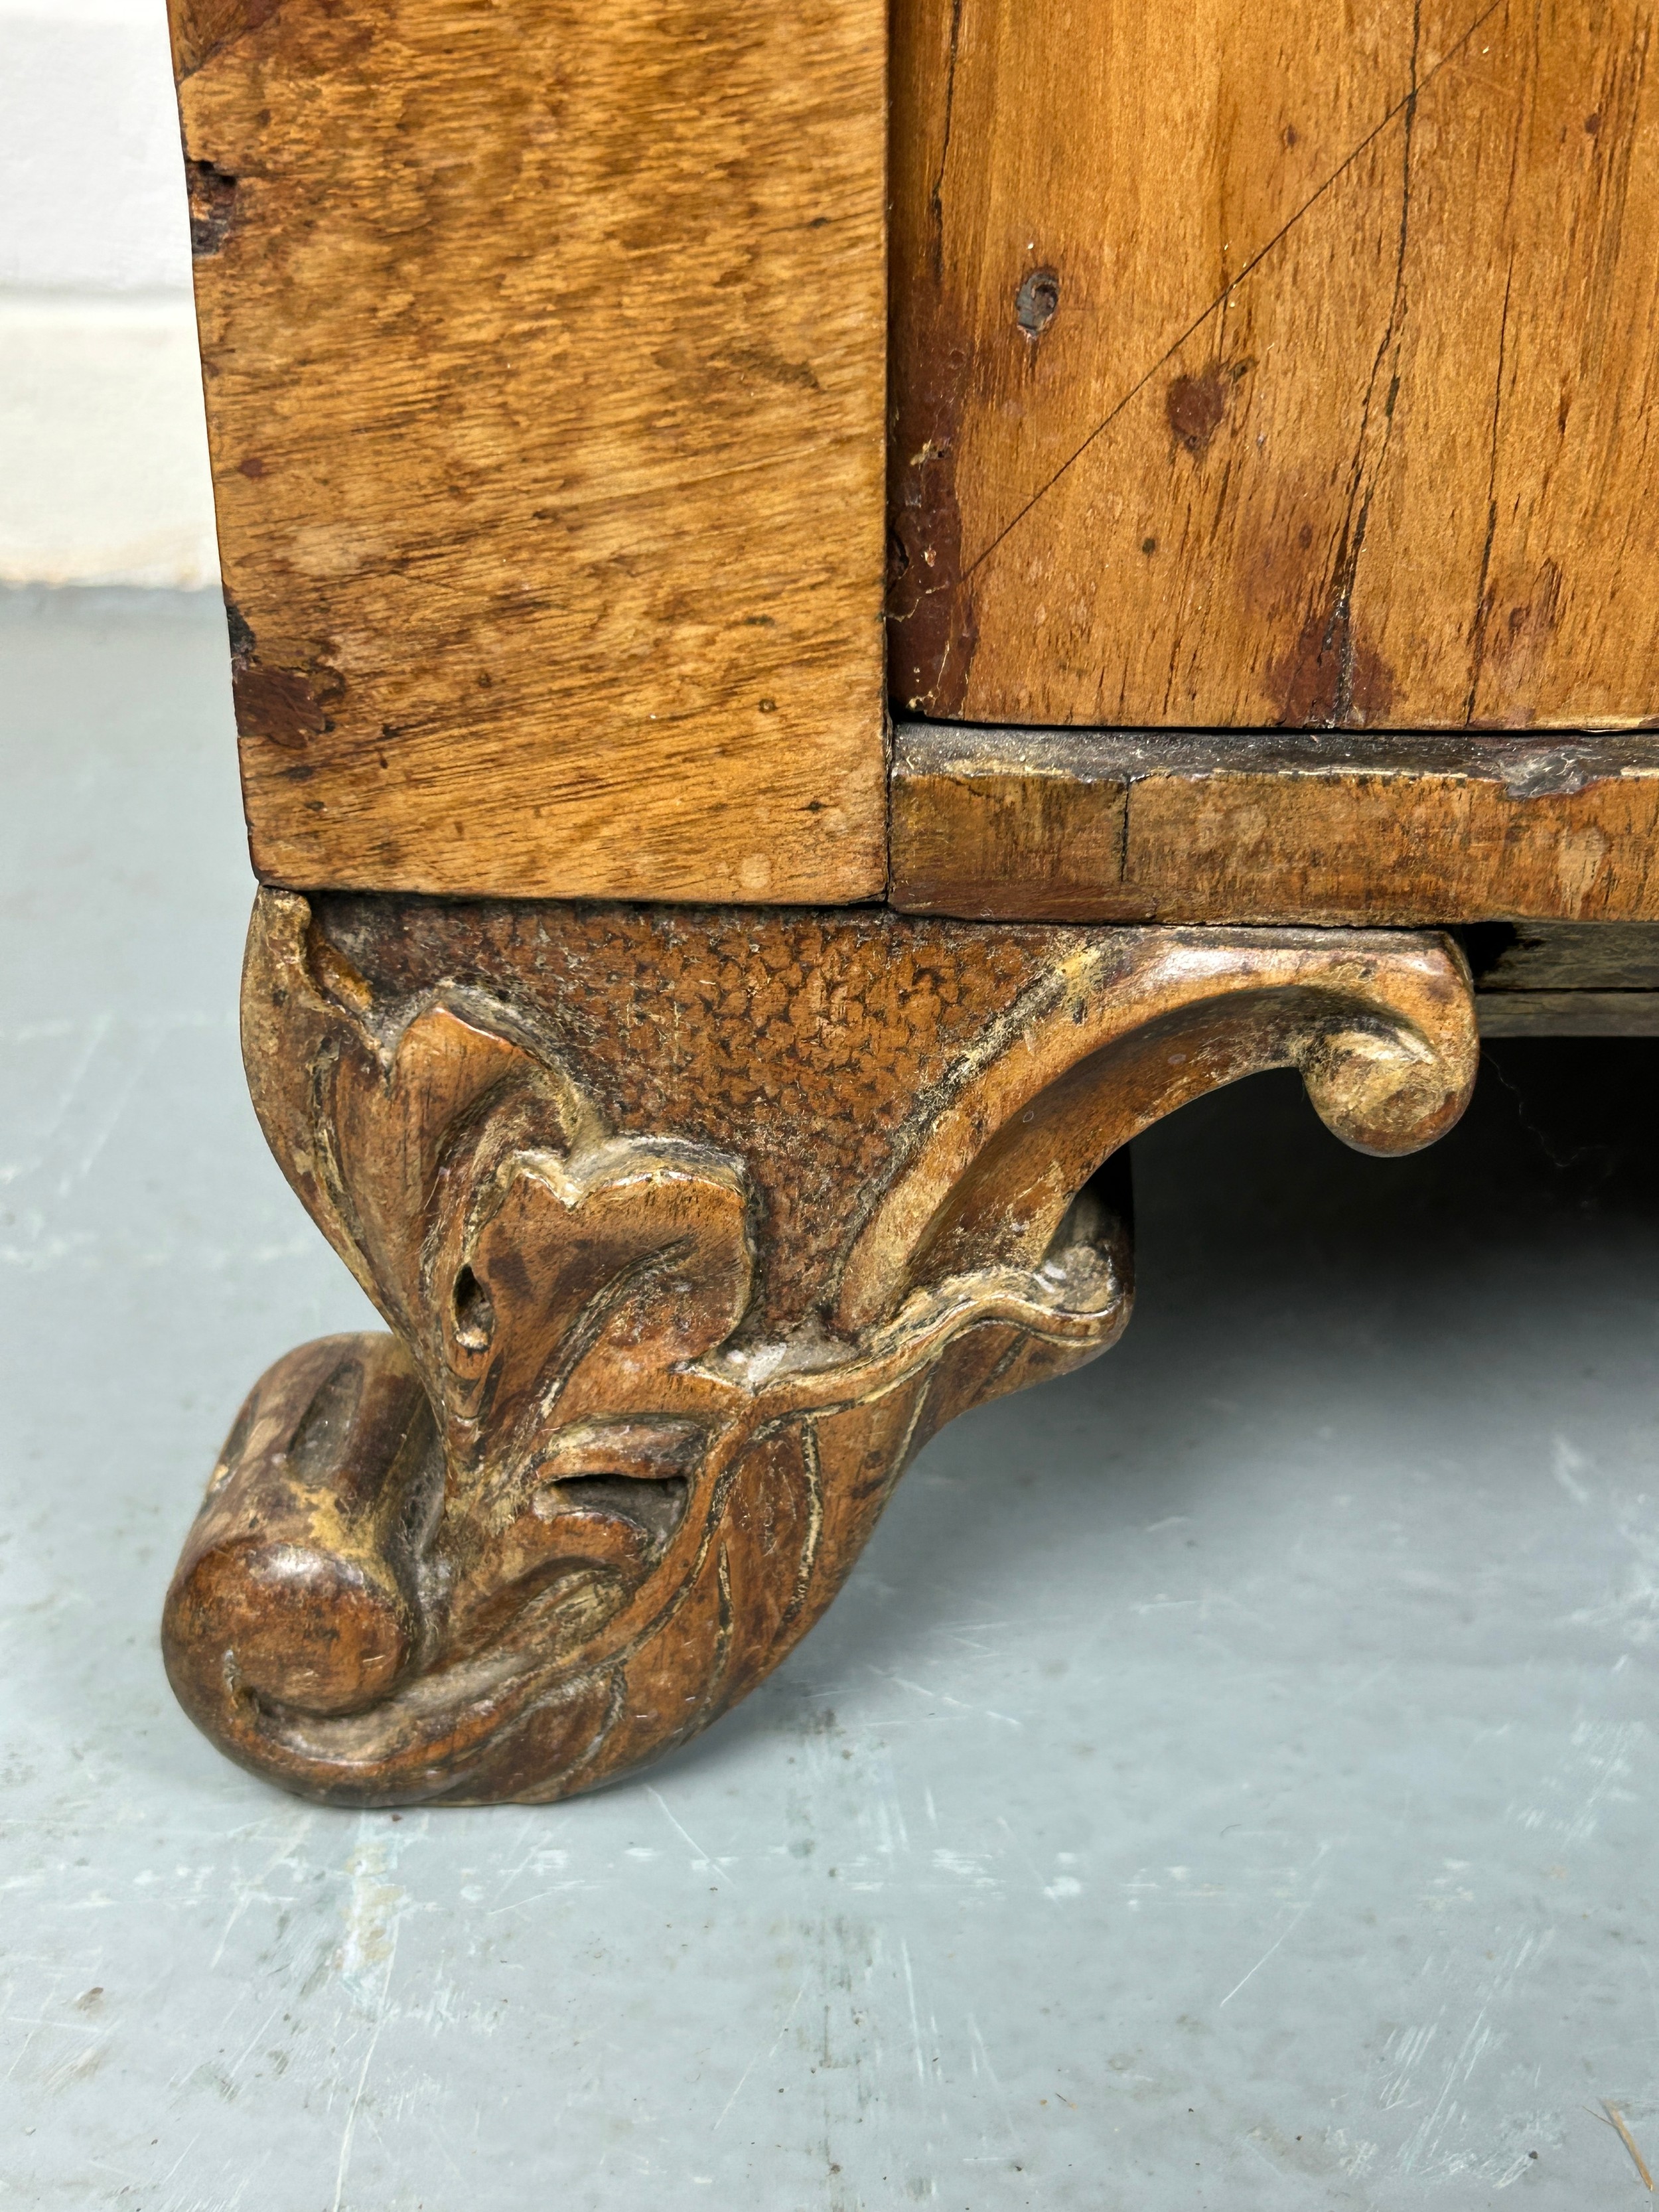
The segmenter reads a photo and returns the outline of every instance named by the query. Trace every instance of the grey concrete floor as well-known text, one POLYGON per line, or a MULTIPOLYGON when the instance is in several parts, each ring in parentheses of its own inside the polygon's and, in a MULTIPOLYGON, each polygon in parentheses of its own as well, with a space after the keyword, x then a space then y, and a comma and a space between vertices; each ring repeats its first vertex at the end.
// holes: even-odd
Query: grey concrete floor
POLYGON ((1659 2165, 1653 1673, 1659 1627, 1659 1207, 1653 1043, 1498 1047, 1463 1127, 1413 1162, 1364 1162, 1322 1133, 1290 1079, 1268 1078, 1193 1108, 1138 1148, 1142 1307, 1122 1346, 1080 1376, 963 1421, 928 1448, 829 1620, 745 1708, 647 1779, 556 1808, 356 1816, 306 1808, 224 1764, 173 1706, 155 1645, 164 1583, 221 1436, 253 1375, 297 1340, 365 1322, 367 1308, 269 1163, 243 1093, 233 1018, 247 899, 218 620, 204 605, 94 596, 1 605, 0 1281, 4 1282, 0 1748, 0 2203, 52 2212, 521 2212, 521 2208, 1020 2208, 1636 2206, 1648 2198, 1601 2100, 1659 2165))

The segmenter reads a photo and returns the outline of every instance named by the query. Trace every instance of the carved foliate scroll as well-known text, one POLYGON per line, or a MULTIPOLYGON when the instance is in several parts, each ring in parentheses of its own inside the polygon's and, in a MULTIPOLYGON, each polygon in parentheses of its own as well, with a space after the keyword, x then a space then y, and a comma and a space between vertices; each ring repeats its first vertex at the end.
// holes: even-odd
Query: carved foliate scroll
POLYGON ((1131 1262, 1112 1162, 1135 1133, 1186 1099, 1262 1067, 1296 1065, 1327 1124, 1364 1151, 1407 1152, 1449 1127, 1468 1098, 1476 1051, 1467 973, 1443 940, 1352 933, 998 929, 896 918, 331 901, 264 891, 256 909, 245 979, 244 1033, 256 1105, 283 1170, 392 1330, 306 1345, 258 1383, 229 1438, 173 1581, 164 1636, 171 1679, 190 1713, 233 1757, 310 1796, 349 1803, 550 1800, 624 1773, 702 1729, 773 1668, 833 1598, 908 1458, 966 1406, 1076 1366, 1114 1341, 1128 1316, 1131 1262))

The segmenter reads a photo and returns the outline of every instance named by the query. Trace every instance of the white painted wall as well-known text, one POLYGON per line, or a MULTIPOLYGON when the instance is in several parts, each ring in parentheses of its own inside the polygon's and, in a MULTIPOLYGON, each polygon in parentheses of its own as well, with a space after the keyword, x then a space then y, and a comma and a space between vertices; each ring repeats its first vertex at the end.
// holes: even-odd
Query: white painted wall
POLYGON ((201 587, 217 577, 193 317, 184 186, 163 0, 0 0, 0 584, 107 583, 201 587))

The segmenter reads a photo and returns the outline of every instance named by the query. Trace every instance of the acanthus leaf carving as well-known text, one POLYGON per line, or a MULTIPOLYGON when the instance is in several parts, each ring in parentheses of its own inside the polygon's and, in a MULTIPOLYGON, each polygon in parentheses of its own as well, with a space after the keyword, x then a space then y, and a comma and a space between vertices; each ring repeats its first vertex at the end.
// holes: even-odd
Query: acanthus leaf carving
MULTIPOLYGON (((289 1179, 393 1330, 301 1346, 258 1384, 228 1444, 174 1580, 164 1635, 170 1674, 186 1708, 232 1756, 312 1796, 356 1803, 554 1798, 623 1772, 702 1728, 773 1667, 834 1596, 903 1466, 926 1437, 966 1405, 1079 1364, 1114 1341, 1128 1317, 1131 1260, 1111 1164, 1136 1130, 1188 1097, 1264 1066, 1297 1065, 1327 1121, 1364 1148, 1410 1150, 1454 1120, 1473 1079, 1474 1037, 1467 975, 1443 940, 1299 932, 1029 931, 1024 986, 897 1115, 863 1188, 848 1193, 841 1254, 787 1327, 760 1324, 769 1212, 734 1119, 730 1142, 613 1126, 541 997, 445 971, 401 994, 371 983, 297 894, 264 891, 251 933, 243 1013, 250 1076, 266 1133, 289 1179)), ((942 965, 961 924, 872 923, 938 939, 942 965)))

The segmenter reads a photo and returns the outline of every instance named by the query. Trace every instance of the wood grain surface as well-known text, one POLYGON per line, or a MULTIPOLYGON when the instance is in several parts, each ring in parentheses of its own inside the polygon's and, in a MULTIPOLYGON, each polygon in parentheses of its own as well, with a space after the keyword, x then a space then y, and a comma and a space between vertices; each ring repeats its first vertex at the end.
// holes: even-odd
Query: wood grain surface
POLYGON ((276 882, 462 892, 848 901, 878 891, 884 872, 880 617, 885 23, 880 0, 665 0, 584 9, 571 0, 374 0, 279 6, 275 0, 172 0, 221 544, 231 617, 245 792, 257 870, 276 882))
POLYGON ((1659 712, 1659 134, 1650 9, 1633 0, 1198 0, 1176 9, 1109 0, 898 0, 895 16, 890 679, 895 700, 921 714, 997 722, 1160 726, 1429 727, 1628 726, 1659 712))
POLYGON ((1659 923, 1580 922, 1500 923, 1462 933, 1475 986, 1478 1021, 1483 1036, 1659 1036, 1659 923))
POLYGON ((1475 1000, 1479 1030, 1482 1037, 1542 1037, 1562 1038, 1659 1036, 1659 991, 1517 991, 1479 993, 1475 1000))
POLYGON ((1029 731, 900 724, 895 735, 890 896, 902 909, 987 919, 1200 922, 1216 921, 1413 923, 1534 918, 1595 921, 1659 920, 1659 734, 1545 737, 1234 734, 1029 731))
POLYGON ((1557 922, 1503 924, 1467 933, 1469 959, 1478 990, 1533 994, 1576 992, 1659 994, 1659 923, 1588 923, 1557 922))

